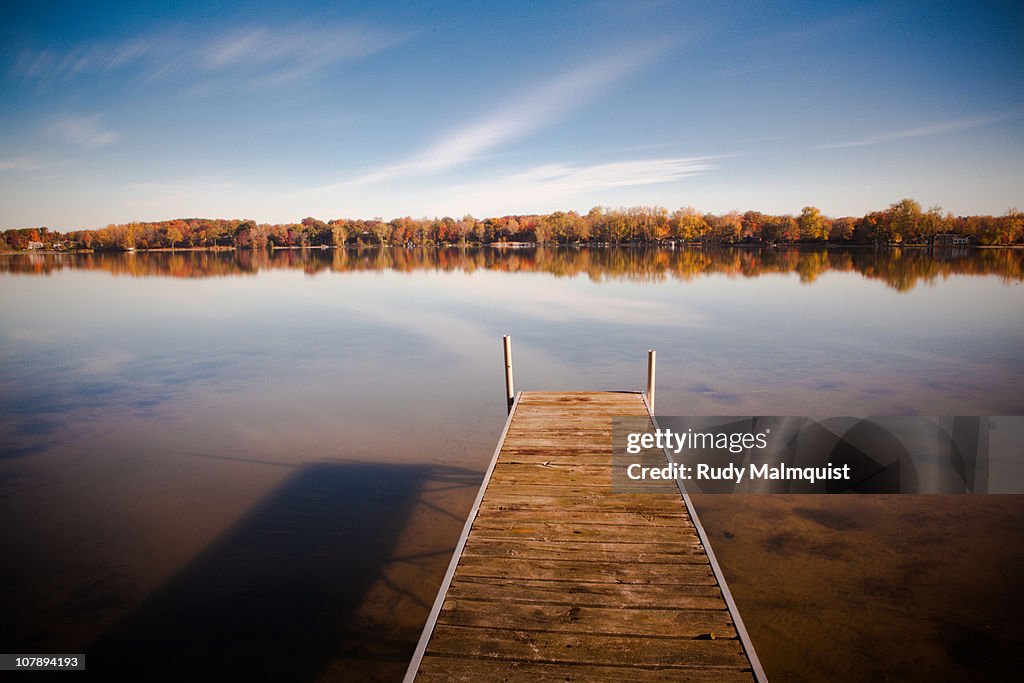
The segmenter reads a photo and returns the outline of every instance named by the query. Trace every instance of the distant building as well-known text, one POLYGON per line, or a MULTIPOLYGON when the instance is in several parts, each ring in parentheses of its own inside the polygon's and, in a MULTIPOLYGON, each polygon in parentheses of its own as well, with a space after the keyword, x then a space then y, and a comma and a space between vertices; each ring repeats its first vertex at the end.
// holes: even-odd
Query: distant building
POLYGON ((956 233, 939 233, 934 236, 933 241, 933 246, 973 246, 978 244, 978 240, 973 234, 964 236, 956 233))
POLYGON ((26 248, 29 250, 44 249, 44 243, 40 241, 29 241, 26 248))

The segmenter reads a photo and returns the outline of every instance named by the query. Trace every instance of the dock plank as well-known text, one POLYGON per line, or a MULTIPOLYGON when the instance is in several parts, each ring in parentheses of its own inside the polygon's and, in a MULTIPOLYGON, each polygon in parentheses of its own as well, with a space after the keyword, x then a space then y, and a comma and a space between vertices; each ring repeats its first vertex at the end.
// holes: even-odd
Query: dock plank
POLYGON ((589 633, 597 635, 639 635, 651 637, 694 638, 709 637, 713 634, 719 638, 734 638, 737 634, 727 610, 706 610, 698 612, 680 609, 652 610, 640 608, 617 608, 541 605, 504 604, 498 610, 493 602, 483 601, 448 599, 437 622, 451 625, 512 630, 531 630, 570 633, 589 633))
POLYGON ((669 668, 692 668, 741 669, 748 665, 741 644, 735 639, 717 639, 713 640, 650 638, 588 634, 571 634, 535 631, 477 628, 437 624, 431 642, 433 653, 524 661, 615 665, 631 664, 637 666, 669 668))
POLYGON ((464 682, 477 683, 484 681, 499 683, 511 683, 545 681, 557 681, 561 683, 632 683, 636 681, 686 683, 749 683, 754 680, 750 673, 726 670, 641 669, 634 667, 625 667, 582 665, 567 665, 559 666, 548 663, 541 664, 519 661, 475 659, 470 658, 428 655, 422 661, 417 680, 432 683, 464 682))
POLYGON ((592 583, 635 584, 648 585, 656 582, 662 584, 714 585, 716 581, 709 567, 704 564, 675 562, 659 564, 622 562, 601 562, 588 559, 558 560, 547 560, 528 558, 496 558, 483 556, 464 556, 459 568, 465 576, 543 580, 571 579, 576 581, 592 583))
POLYGON ((539 581, 522 579, 503 579, 466 576, 451 585, 447 593, 450 597, 495 601, 506 603, 580 605, 620 608, 635 607, 658 609, 668 605, 675 608, 725 610, 726 604, 717 585, 661 585, 586 583, 565 580, 549 581, 539 581))
MULTIPOLYGON (((512 525, 500 520, 486 520, 474 528, 475 536, 482 538, 527 539, 561 541, 573 541, 581 544, 591 542, 612 542, 621 541, 654 543, 665 542, 667 533, 662 529, 632 526, 592 525, 585 523, 551 523, 537 522, 529 524, 523 523, 512 525)), ((695 529, 689 528, 677 528, 669 535, 683 542, 693 542, 697 537, 695 529)), ((585 547, 581 546, 580 552, 585 553, 585 547)))
MULTIPOLYGON (((587 556, 597 561, 615 561, 669 563, 673 562, 690 563, 707 563, 707 558, 700 543, 696 539, 691 543, 670 544, 666 543, 594 543, 587 547, 587 556)), ((464 548, 463 554, 499 557, 513 557, 543 559, 576 559, 580 553, 576 543, 562 542, 476 538, 471 540, 464 548)))

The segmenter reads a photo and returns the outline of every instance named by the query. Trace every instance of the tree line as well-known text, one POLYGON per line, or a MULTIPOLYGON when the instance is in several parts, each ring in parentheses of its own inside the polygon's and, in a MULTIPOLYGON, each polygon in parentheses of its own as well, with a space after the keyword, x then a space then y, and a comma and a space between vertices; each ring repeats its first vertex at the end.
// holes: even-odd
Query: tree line
POLYGON ((586 214, 559 211, 541 215, 513 215, 480 219, 467 215, 462 218, 398 218, 391 220, 335 219, 327 222, 310 217, 291 224, 258 224, 253 220, 196 218, 111 225, 97 230, 51 231, 46 227, 13 229, 0 233, 0 250, 57 249, 114 250, 196 248, 261 248, 370 246, 407 246, 513 243, 556 244, 629 244, 671 241, 708 244, 777 243, 906 245, 929 244, 940 234, 971 236, 981 245, 1009 245, 1024 242, 1024 212, 1012 208, 1001 216, 955 216, 936 206, 925 211, 918 202, 906 198, 880 211, 870 212, 860 217, 827 217, 817 207, 805 206, 799 215, 775 215, 754 211, 704 214, 689 206, 671 212, 663 207, 593 208, 586 214))

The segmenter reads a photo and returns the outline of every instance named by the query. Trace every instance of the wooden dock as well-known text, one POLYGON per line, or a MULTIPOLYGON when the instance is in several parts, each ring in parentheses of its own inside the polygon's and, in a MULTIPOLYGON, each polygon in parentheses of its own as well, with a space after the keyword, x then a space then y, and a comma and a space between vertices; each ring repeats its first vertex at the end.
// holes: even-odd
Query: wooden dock
POLYGON ((685 492, 633 494, 612 493, 610 484, 612 416, 651 416, 644 394, 637 392, 526 392, 516 396, 503 433, 408 670, 405 681, 492 681, 525 680, 594 681, 679 680, 749 681, 766 679, 707 540, 685 492))

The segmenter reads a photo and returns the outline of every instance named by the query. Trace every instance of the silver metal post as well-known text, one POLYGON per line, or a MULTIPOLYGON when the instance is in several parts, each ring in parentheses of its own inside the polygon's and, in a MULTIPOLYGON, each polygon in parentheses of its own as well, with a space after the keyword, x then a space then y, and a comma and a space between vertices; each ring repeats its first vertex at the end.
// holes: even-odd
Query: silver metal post
POLYGON ((655 407, 655 391, 656 359, 656 350, 648 350, 648 357, 647 380, 647 398, 651 412, 654 413, 655 407))
POLYGON ((503 338, 503 343, 505 370, 505 376, 507 407, 508 411, 511 412, 515 397, 514 388, 510 336, 506 335, 503 338))

